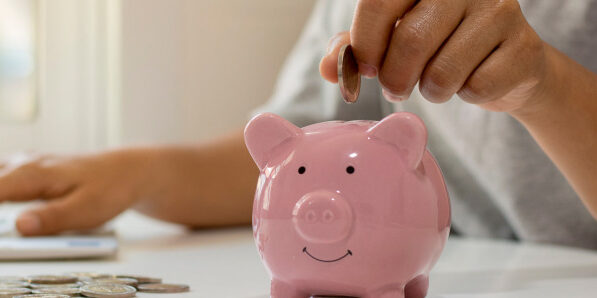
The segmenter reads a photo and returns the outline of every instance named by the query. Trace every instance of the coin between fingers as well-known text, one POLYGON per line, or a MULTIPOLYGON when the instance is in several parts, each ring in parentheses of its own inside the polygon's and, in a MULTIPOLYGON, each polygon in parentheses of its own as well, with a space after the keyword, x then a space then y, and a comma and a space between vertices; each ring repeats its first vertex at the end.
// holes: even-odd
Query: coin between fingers
POLYGON ((358 68, 358 65, 354 56, 351 45, 347 44, 341 48, 338 57, 338 84, 343 98, 346 103, 353 103, 357 101, 360 91, 361 79, 358 68))

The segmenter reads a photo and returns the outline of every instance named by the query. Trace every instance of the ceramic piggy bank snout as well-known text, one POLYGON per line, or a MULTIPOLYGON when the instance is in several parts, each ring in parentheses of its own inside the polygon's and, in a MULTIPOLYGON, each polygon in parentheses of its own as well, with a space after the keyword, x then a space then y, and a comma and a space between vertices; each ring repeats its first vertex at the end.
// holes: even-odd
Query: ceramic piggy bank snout
POLYGON ((248 150, 261 172, 258 182, 253 211, 253 224, 255 240, 262 259, 271 276, 271 296, 275 298, 305 298, 314 295, 331 295, 361 297, 425 297, 428 286, 428 274, 440 255, 448 236, 450 221, 449 199, 441 172, 434 159, 426 149, 427 132, 423 122, 415 115, 403 112, 393 114, 380 121, 325 122, 299 128, 275 114, 261 114, 251 120, 245 130, 245 139, 248 150))
POLYGON ((315 191, 304 195, 296 204, 293 210, 293 223, 298 234, 308 242, 313 243, 331 243, 336 242, 348 237, 353 223, 353 214, 349 204, 339 194, 328 191, 315 191))

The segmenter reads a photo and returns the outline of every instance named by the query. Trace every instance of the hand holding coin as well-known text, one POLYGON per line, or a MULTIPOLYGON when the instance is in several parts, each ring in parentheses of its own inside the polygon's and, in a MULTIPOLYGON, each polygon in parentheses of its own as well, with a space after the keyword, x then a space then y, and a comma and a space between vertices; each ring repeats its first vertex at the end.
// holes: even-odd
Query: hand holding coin
POLYGON ((359 96, 361 81, 361 74, 367 77, 374 77, 369 73, 363 72, 367 68, 361 69, 354 55, 348 34, 338 34, 332 38, 329 45, 327 54, 321 61, 319 69, 323 78, 333 83, 338 83, 342 97, 346 103, 355 103, 359 96))

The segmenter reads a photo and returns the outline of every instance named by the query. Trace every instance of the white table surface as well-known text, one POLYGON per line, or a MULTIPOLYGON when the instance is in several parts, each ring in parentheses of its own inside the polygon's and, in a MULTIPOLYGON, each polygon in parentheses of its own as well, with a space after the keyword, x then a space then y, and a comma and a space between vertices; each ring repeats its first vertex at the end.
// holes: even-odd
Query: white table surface
MULTIPOLYGON (((33 262, 0 262, 0 275, 23 275, 80 271, 139 274, 162 277, 166 282, 185 283, 191 285, 191 292, 183 294, 139 294, 138 297, 195 297, 266 298, 269 292, 269 279, 260 261, 253 242, 251 230, 247 227, 217 230, 189 231, 181 227, 160 222, 128 212, 116 220, 115 224, 120 240, 120 252, 113 259, 33 262)), ((500 241, 451 238, 440 260, 432 272, 429 297, 461 298, 468 297, 486 298, 535 297, 547 298, 578 297, 597 297, 597 252, 543 245, 521 244, 500 241)))

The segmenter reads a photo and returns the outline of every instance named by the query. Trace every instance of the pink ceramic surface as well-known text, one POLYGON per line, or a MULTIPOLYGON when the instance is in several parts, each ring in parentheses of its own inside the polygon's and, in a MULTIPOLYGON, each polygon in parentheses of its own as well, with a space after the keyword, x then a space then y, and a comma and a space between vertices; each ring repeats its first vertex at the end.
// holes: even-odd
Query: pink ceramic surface
POLYGON ((253 226, 256 243, 261 257, 271 276, 271 298, 304 298, 313 295, 338 295, 360 297, 425 297, 428 286, 428 274, 440 255, 449 234, 450 218, 449 199, 440 169, 426 147, 427 133, 424 123, 414 114, 402 112, 390 115, 379 122, 370 121, 326 122, 299 128, 279 116, 269 113, 258 115, 249 122, 245 130, 245 141, 251 155, 261 171, 256 192, 253 213, 253 226))

